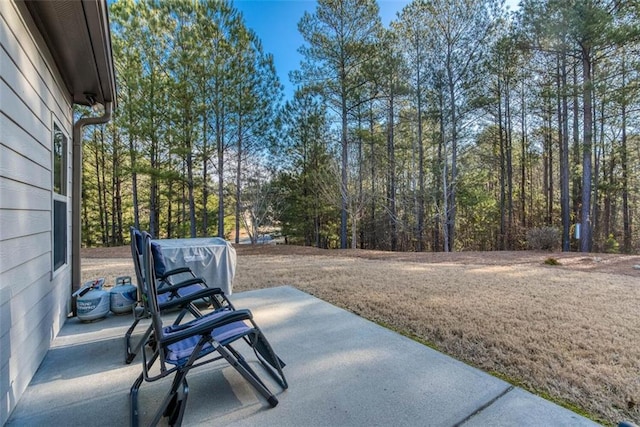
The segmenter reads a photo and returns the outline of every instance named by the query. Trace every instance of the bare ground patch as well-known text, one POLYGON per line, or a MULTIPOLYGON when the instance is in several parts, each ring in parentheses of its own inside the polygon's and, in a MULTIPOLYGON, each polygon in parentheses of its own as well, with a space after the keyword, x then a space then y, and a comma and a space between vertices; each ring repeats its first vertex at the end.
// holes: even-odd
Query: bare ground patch
MULTIPOLYGON (((640 423, 640 271, 633 268, 640 263, 640 257, 604 254, 515 252, 408 254, 356 250, 334 251, 282 246, 237 247, 238 267, 233 290, 240 291, 289 284, 327 301, 430 343, 440 350, 490 372, 495 372, 533 391, 574 405, 602 421, 614 424, 625 418, 640 423), (556 267, 544 266, 543 261, 549 257, 557 258, 563 265, 556 267)), ((83 278, 106 277, 109 284, 118 275, 134 273, 127 248, 90 249, 83 253, 83 278)))

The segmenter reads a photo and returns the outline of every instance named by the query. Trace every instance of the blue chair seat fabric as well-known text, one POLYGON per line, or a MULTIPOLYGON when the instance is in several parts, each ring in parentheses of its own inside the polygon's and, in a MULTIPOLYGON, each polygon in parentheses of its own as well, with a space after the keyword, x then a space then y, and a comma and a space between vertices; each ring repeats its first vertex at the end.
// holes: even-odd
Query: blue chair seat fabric
MULTIPOLYGON (((176 291, 178 297, 183 297, 191 295, 204 289, 202 285, 194 284, 181 288, 176 291)), ((158 289, 159 292, 157 298, 159 304, 163 304, 175 298, 174 292, 162 292, 163 286, 158 289)))
MULTIPOLYGON (((190 337, 166 346, 166 351, 165 358, 166 362, 174 365, 183 366, 188 360, 193 353, 195 348, 201 339, 203 335, 195 335, 190 337)), ((253 332, 253 328, 244 321, 238 321, 214 329, 210 334, 213 339, 221 345, 225 345, 253 332)), ((211 342, 207 342, 202 348, 199 353, 199 357, 205 356, 215 350, 211 342)), ((164 327, 164 335, 169 338, 174 333, 173 326, 164 327)), ((206 316, 201 319, 197 319, 195 322, 202 320, 208 320, 206 316)), ((224 315, 224 311, 219 314, 224 315)))

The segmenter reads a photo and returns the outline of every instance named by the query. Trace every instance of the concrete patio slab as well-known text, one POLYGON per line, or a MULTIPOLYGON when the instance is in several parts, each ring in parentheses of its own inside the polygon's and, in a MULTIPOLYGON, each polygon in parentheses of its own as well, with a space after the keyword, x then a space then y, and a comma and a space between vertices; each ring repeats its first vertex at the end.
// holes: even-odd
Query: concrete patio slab
MULTIPOLYGON (((279 405, 273 409, 225 362, 215 363, 191 372, 188 377, 190 390, 184 425, 273 426, 363 426, 546 425, 581 426, 598 425, 587 419, 400 335, 293 288, 287 286, 234 294, 232 299, 237 308, 249 308, 279 355, 287 364, 285 370, 290 389, 283 391, 271 380, 268 385, 278 395, 279 405)), ((101 321, 86 324, 72 318, 65 325, 12 415, 7 425, 43 425, 90 426, 125 425, 129 423, 129 388, 141 370, 139 358, 131 365, 125 365, 123 335, 132 320, 129 316, 111 316, 101 321)), ((141 414, 141 422, 148 422, 152 413, 169 386, 166 380, 143 384, 140 394, 140 408, 149 410, 141 414)))

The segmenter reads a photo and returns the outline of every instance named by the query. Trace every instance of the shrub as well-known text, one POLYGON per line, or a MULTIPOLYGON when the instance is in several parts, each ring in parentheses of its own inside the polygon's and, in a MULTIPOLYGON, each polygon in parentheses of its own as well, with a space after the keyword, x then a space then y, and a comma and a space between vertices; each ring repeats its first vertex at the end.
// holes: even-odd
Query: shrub
POLYGON ((613 234, 609 234, 608 238, 607 239, 604 244, 606 253, 619 253, 619 244, 617 240, 615 238, 613 234))
POLYGON ((547 250, 551 251, 558 247, 560 243, 560 234, 557 228, 549 226, 542 227, 533 228, 527 231, 527 244, 529 249, 538 250, 547 250))

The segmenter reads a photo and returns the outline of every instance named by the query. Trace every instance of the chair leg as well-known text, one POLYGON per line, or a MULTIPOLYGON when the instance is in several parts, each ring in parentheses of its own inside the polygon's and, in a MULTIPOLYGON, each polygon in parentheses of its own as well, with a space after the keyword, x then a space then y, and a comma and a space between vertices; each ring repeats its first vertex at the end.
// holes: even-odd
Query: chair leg
POLYGON ((172 395, 170 400, 163 412, 163 416, 166 417, 170 417, 172 413, 173 413, 176 406, 177 405, 178 397, 177 393, 172 395))
POLYGON ((158 409, 150 425, 155 426, 159 424, 161 417, 168 417, 171 425, 180 425, 184 413, 184 409, 188 395, 188 386, 186 380, 186 375, 187 371, 181 370, 177 371, 173 380, 171 388, 165 397, 162 403, 158 409), (179 389, 182 385, 182 396, 179 395, 179 389))
POLYGON ((131 427, 138 427, 139 423, 138 416, 138 393, 140 386, 144 380, 144 375, 140 373, 140 376, 136 380, 132 386, 130 390, 130 423, 131 427))
POLYGON ((235 357, 225 346, 220 345, 217 349, 221 356, 245 378, 268 402, 273 408, 279 403, 277 399, 259 379, 257 376, 244 360, 245 359, 235 357))
POLYGON ((168 418, 169 425, 174 426, 181 426, 186 407, 187 398, 189 390, 187 381, 185 376, 182 382, 182 393, 175 395, 176 399, 174 405, 168 418))
POLYGON ((138 352, 147 341, 152 331, 152 326, 150 325, 145 332, 138 342, 133 348, 131 345, 131 336, 133 331, 138 323, 142 319, 138 318, 134 322, 125 335, 125 363, 130 364, 135 358, 138 352))
POLYGON ((265 369, 276 382, 284 389, 288 389, 288 384, 282 370, 285 364, 277 355, 274 351, 266 338, 259 329, 255 326, 257 332, 249 341, 258 359, 265 369))
POLYGON ((125 363, 129 365, 135 357, 136 351, 140 349, 136 345, 136 349, 133 349, 131 345, 131 337, 134 330, 141 319, 136 317, 133 323, 129 328, 125 334, 125 363))

